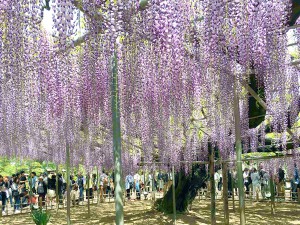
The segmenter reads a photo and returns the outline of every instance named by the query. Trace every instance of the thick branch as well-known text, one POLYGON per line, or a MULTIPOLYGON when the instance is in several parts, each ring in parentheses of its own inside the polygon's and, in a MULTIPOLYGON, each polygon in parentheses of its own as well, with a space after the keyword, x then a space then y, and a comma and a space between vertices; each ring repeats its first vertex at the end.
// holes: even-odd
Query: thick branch
POLYGON ((104 18, 100 13, 96 12, 91 12, 87 10, 85 10, 82 6, 82 5, 81 1, 77 0, 73 0, 72 3, 72 4, 87 16, 91 19, 94 19, 98 21, 103 21, 104 19, 104 18))
POLYGON ((56 53, 56 54, 60 54, 66 52, 70 49, 78 46, 85 42, 85 41, 90 33, 88 31, 87 33, 78 38, 67 45, 66 48, 62 49, 59 49, 56 53))
MULTIPOLYGON (((256 100, 266 111, 267 109, 267 105, 257 94, 245 81, 240 82, 242 83, 242 84, 246 89, 256 100)), ((292 129, 287 128, 287 132, 299 142, 300 141, 298 137, 294 135, 292 131, 290 130, 292 129)))

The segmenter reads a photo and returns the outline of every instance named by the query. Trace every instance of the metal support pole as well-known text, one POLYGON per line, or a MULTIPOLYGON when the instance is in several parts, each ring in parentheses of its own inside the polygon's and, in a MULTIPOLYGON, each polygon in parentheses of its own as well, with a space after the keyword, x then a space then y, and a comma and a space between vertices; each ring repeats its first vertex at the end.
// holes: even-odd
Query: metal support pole
POLYGON ((274 179, 274 175, 271 175, 270 180, 270 184, 271 200, 271 214, 274 215, 275 213, 275 190, 274 179))
POLYGON ((210 142, 209 145, 209 175, 210 179, 211 193, 211 223, 212 225, 216 225, 216 192, 214 176, 215 171, 214 170, 214 149, 210 142))
POLYGON ((58 187, 58 164, 56 164, 56 207, 57 213, 59 208, 59 202, 60 204, 59 200, 60 202, 58 187))
POLYGON ((33 208, 32 203, 32 196, 33 198, 32 189, 32 179, 31 175, 32 171, 31 161, 28 163, 30 163, 29 168, 29 193, 30 205, 30 209, 32 212, 32 206, 33 208))
POLYGON ((99 169, 100 168, 96 167, 97 171, 97 185, 96 183, 97 187, 97 205, 99 205, 100 201, 100 194, 99 179, 99 169))
POLYGON ((224 223, 225 225, 229 225, 229 213, 228 196, 228 174, 227 163, 222 163, 222 167, 223 187, 223 194, 224 212, 224 223))
POLYGON ((175 177, 174 166, 172 166, 172 180, 173 184, 172 187, 173 203, 173 221, 174 225, 176 225, 176 202, 175 187, 175 177))
POLYGON ((119 101, 118 82, 118 77, 117 56, 116 49, 113 56, 112 69, 112 96, 111 94, 112 100, 111 102, 112 106, 113 138, 113 151, 114 155, 115 177, 115 199, 116 221, 116 225, 123 225, 124 223, 123 204, 122 183, 121 179, 122 175, 121 148, 121 140, 120 117, 120 105, 119 101))
POLYGON ((236 82, 235 80, 234 87, 234 107, 235 127, 235 143, 237 162, 236 160, 237 166, 237 179, 239 195, 240 218, 240 223, 241 225, 245 225, 246 223, 245 212, 244 191, 243 177, 241 156, 242 156, 241 132, 240 127, 240 118, 239 99, 238 94, 236 88, 236 82))
POLYGON ((91 195, 90 190, 90 174, 88 171, 87 176, 87 186, 86 184, 87 190, 87 196, 86 196, 88 199, 88 204, 87 202, 88 206, 88 218, 90 218, 90 193, 91 195))
POLYGON ((234 190, 236 187, 234 182, 233 173, 231 177, 232 189, 232 198, 233 208, 233 212, 235 212, 235 190, 234 190))
POLYGON ((153 170, 152 179, 152 194, 153 198, 152 196, 153 202, 155 202, 155 173, 156 175, 155 170, 153 170))
POLYGON ((70 206, 71 208, 70 199, 70 191, 71 193, 70 186, 70 146, 68 140, 66 143, 66 166, 67 180, 66 178, 67 184, 67 225, 70 225, 71 223, 71 215, 70 206))

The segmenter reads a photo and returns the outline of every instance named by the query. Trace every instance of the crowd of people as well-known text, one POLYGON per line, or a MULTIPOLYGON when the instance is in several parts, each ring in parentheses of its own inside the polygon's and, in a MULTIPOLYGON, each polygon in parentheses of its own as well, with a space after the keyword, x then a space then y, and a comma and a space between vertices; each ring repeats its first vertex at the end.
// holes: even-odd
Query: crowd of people
MULTIPOLYGON (((297 188, 300 188, 299 175, 299 171, 297 166, 295 163, 293 174, 288 177, 285 172, 283 168, 279 167, 276 174, 271 178, 270 174, 259 164, 258 168, 252 167, 250 170, 247 166, 243 171, 243 180, 245 195, 246 198, 252 198, 258 200, 261 198, 266 199, 271 198, 270 179, 274 179, 274 192, 276 197, 280 200, 285 200, 285 191, 287 182, 290 182, 291 200, 295 201, 299 199, 298 198, 297 188)), ((228 195, 230 198, 233 194, 238 195, 238 187, 237 183, 238 179, 236 169, 231 169, 233 170, 228 170, 228 195)), ((222 171, 220 168, 216 170, 214 176, 216 193, 218 194, 222 188, 222 171)))
MULTIPOLYGON (((6 211, 9 202, 15 213, 19 213, 21 208, 27 207, 29 205, 38 207, 38 203, 45 207, 45 204, 55 202, 57 196, 58 204, 63 204, 63 199, 65 198, 67 188, 66 175, 61 173, 56 174, 54 171, 48 170, 47 172, 43 173, 38 176, 34 171, 29 175, 22 171, 19 172, 9 177, 0 175, 0 199, 2 203, 2 215, 6 215, 6 211)), ((98 183, 96 174, 88 174, 84 177, 80 171, 77 175, 71 175, 69 180, 70 186, 70 194, 73 204, 77 204, 81 201, 84 201, 84 190, 86 190, 86 198, 94 198, 99 189, 100 198, 102 199, 109 194, 113 197, 114 189, 113 174, 107 175, 103 169, 103 171, 99 178, 99 183, 98 183)))
POLYGON ((147 199, 148 193, 153 191, 151 190, 156 190, 161 193, 167 191, 171 185, 172 183, 172 174, 170 173, 163 173, 159 171, 156 175, 150 173, 147 175, 143 172, 140 173, 142 174, 137 173, 133 175, 132 174, 128 174, 125 178, 125 182, 126 196, 128 200, 130 200, 133 193, 135 193, 137 201, 141 199, 141 195, 144 195, 144 198, 147 199))
MULTIPOLYGON (((59 173, 50 170, 37 176, 38 175, 34 172, 27 176, 24 171, 4 177, 0 175, 0 198, 2 202, 2 215, 6 215, 6 208, 10 204, 15 213, 19 213, 21 208, 31 205, 40 206, 45 206, 45 204, 55 202, 58 204, 63 204, 67 189, 66 174, 59 173)), ((253 198, 257 200, 260 198, 266 199, 271 197, 270 183, 270 179, 274 179, 275 189, 275 193, 278 198, 285 199, 285 193, 286 181, 289 181, 291 185, 291 200, 298 200, 297 188, 300 188, 299 170, 295 164, 293 175, 288 178, 284 170, 280 167, 277 173, 272 176, 259 165, 258 168, 254 168, 249 169, 246 167, 243 172, 243 180, 245 195, 246 198, 253 198)), ((84 176, 80 171, 76 175, 71 175, 69 179, 70 189, 70 195, 73 205, 78 204, 85 199, 91 199, 99 196, 101 202, 108 197, 114 197, 114 173, 108 174, 104 169, 99 177, 95 174, 87 174, 84 176)), ((172 173, 163 173, 159 171, 155 174, 140 172, 136 172, 133 176, 130 172, 125 178, 125 193, 128 200, 132 200, 132 195, 135 194, 135 199, 140 200, 142 195, 147 199, 148 194, 154 190, 160 192, 166 192, 170 187, 172 183, 172 173)), ((237 195, 237 173, 234 168, 228 171, 228 196, 237 195)), ((223 180, 222 179, 222 170, 218 167, 214 175, 216 193, 218 194, 222 189, 223 180)))
MULTIPOLYGON (((29 175, 23 171, 4 177, 0 175, 0 199, 2 202, 2 216, 7 214, 6 208, 10 205, 13 209, 15 213, 20 213, 20 209, 28 206, 37 207, 42 207, 47 204, 51 204, 55 202, 58 204, 63 204, 66 197, 67 184, 65 171, 56 174, 53 170, 48 170, 48 171, 40 174, 38 177, 34 171, 29 175)), ((108 174, 104 169, 98 177, 96 174, 86 174, 85 176, 80 172, 70 176, 69 182, 70 186, 70 196, 72 204, 75 205, 86 199, 90 199, 98 197, 102 203, 107 197, 114 198, 114 172, 108 174)), ((140 200, 142 194, 146 200, 149 193, 154 189, 161 193, 162 192, 166 191, 170 186, 172 182, 172 174, 159 172, 156 174, 146 174, 143 172, 138 172, 133 175, 129 174, 125 178, 125 183, 126 195, 129 200, 133 200, 132 195, 135 194, 135 199, 140 200)))

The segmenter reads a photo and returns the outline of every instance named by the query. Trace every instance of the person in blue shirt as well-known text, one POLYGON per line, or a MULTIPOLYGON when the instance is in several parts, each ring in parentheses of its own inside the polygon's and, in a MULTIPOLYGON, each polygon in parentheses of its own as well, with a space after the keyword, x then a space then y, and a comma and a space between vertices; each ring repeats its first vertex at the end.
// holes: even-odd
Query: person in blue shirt
POLYGON ((84 177, 83 177, 81 172, 78 173, 77 182, 75 183, 77 183, 79 190, 79 201, 83 201, 84 199, 84 193, 83 195, 84 188, 84 184, 85 182, 84 177))
POLYGON ((127 195, 128 200, 130 200, 130 193, 133 187, 134 183, 134 179, 132 175, 130 174, 128 174, 125 179, 125 187, 127 195))
POLYGON ((140 200, 141 199, 140 194, 140 182, 141 181, 137 180, 135 182, 136 198, 138 200, 140 200))

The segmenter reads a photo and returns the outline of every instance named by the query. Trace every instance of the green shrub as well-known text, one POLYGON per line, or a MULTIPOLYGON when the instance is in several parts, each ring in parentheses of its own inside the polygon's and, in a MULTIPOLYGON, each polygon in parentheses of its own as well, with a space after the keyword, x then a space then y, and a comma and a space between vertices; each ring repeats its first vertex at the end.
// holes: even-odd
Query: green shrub
POLYGON ((33 210, 31 214, 33 220, 36 225, 47 225, 48 221, 49 223, 50 217, 50 213, 41 209, 36 209, 38 210, 33 210))

